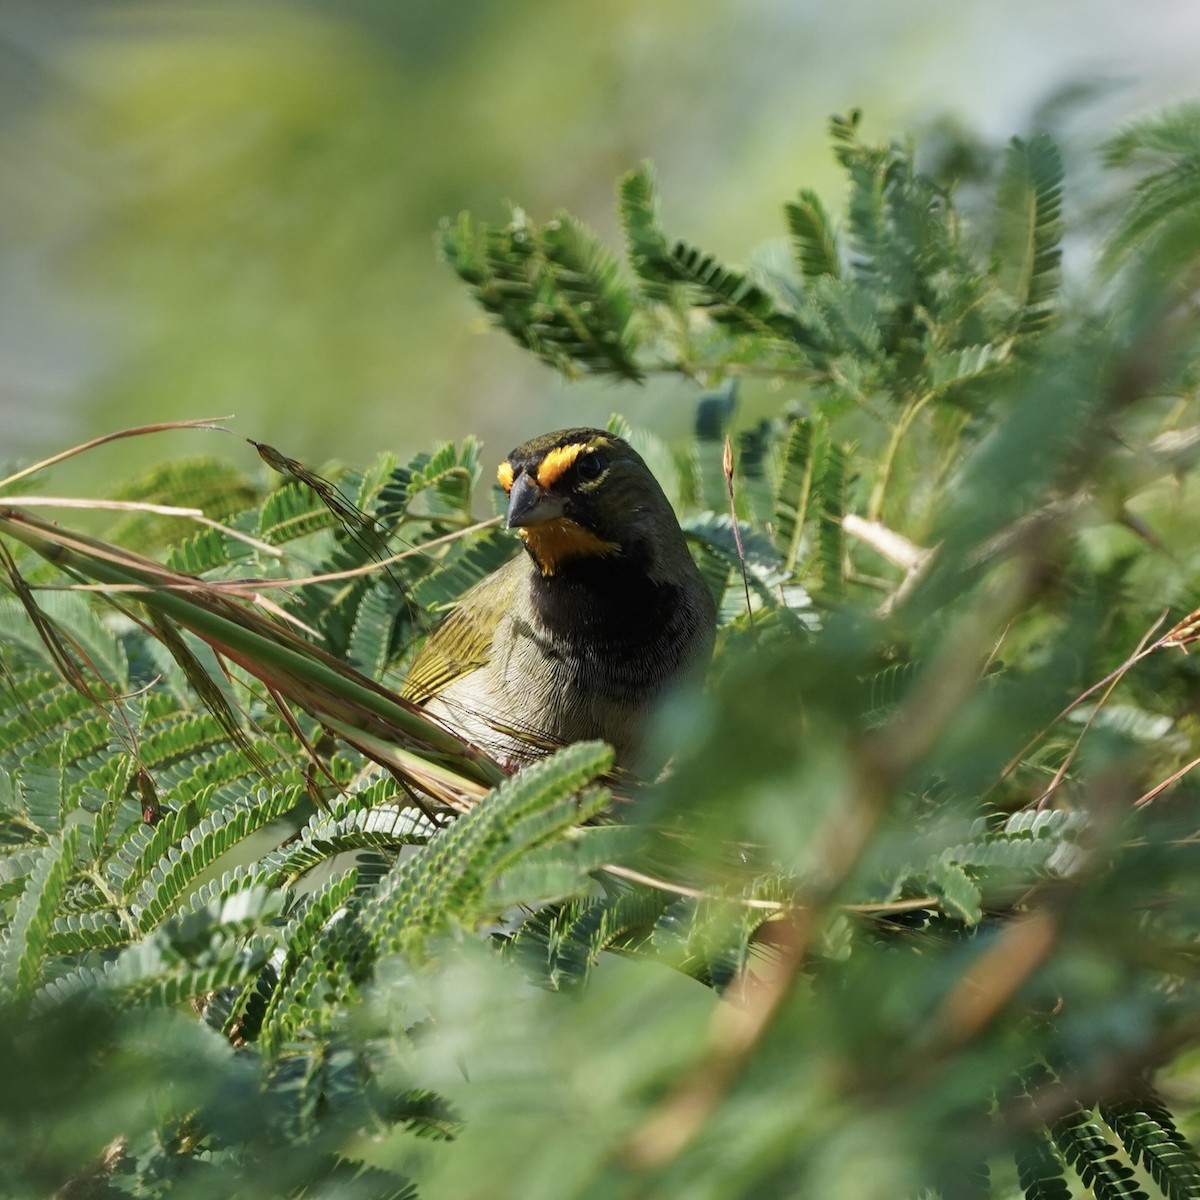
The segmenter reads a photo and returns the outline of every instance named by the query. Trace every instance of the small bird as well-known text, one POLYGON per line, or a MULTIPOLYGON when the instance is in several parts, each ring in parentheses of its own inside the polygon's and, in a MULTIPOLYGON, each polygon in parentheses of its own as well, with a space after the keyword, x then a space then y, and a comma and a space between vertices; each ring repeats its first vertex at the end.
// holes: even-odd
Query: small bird
POLYGON ((641 456, 622 438, 594 428, 578 428, 542 435, 515 448, 499 466, 497 480, 508 497, 507 526, 518 532, 526 550, 473 587, 427 639, 408 675, 402 694, 507 766, 517 767, 560 745, 598 737, 614 746, 617 766, 637 770, 647 716, 662 696, 678 683, 700 679, 712 653, 716 621, 714 600, 691 556, 671 505, 641 456))

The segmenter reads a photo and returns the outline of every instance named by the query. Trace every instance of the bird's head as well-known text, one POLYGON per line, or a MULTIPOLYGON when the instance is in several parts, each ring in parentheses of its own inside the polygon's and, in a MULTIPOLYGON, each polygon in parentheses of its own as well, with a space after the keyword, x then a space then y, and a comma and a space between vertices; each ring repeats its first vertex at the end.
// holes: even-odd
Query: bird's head
POLYGON ((543 576, 552 576, 572 561, 616 555, 643 557, 649 567, 688 552, 670 503, 642 458, 622 439, 598 429, 580 428, 542 435, 515 448, 500 465, 497 478, 508 497, 507 526, 518 531, 543 576))

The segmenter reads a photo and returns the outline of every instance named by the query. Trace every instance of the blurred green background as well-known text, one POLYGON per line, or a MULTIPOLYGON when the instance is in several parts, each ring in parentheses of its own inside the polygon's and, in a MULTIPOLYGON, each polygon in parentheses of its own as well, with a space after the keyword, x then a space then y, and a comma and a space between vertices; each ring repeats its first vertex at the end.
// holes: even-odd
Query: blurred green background
MULTIPOLYGON (((736 263, 783 230, 780 205, 802 184, 827 192, 839 185, 825 137, 828 114, 861 105, 872 137, 945 123, 992 142, 1047 122, 1079 148, 1109 134, 1128 116, 1195 92, 1200 9, 1189 0, 956 3, 944 0, 611 1, 605 5, 404 0, 381 3, 0 2, 0 460, 30 459, 132 423, 234 413, 233 428, 311 462, 361 461, 385 445, 402 453, 474 431, 496 455, 543 428, 604 419, 613 409, 667 433, 689 418, 688 385, 670 378, 638 388, 566 383, 488 328, 434 247, 438 218, 468 208, 484 219, 501 219, 509 197, 540 219, 564 205, 617 241, 611 196, 617 175, 646 157, 657 162, 666 228, 736 263)), ((70 480, 93 485, 170 453, 243 453, 212 433, 119 444, 70 469, 70 480)))

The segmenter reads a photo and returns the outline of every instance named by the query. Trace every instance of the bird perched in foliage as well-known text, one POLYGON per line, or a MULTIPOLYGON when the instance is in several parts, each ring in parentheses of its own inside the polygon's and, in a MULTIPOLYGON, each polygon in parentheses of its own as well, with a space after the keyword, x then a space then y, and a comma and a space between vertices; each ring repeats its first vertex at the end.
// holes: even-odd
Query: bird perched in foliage
POLYGON ((646 719, 657 701, 674 685, 701 675, 710 657, 715 635, 715 602, 691 556, 671 505, 640 455, 623 439, 597 429, 580 428, 547 434, 520 445, 499 465, 498 480, 508 497, 507 524, 523 539, 525 551, 473 587, 427 640, 409 672, 403 694, 504 764, 517 766, 559 745, 597 737, 613 745, 618 766, 636 768, 646 719))

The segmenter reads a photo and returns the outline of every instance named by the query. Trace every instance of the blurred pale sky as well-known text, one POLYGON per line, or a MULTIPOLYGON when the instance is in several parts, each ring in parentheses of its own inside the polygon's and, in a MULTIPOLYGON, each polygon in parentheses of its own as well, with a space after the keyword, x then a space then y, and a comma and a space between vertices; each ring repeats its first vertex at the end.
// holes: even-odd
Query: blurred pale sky
MULTIPOLYGON (((611 196, 617 176, 646 157, 657 163, 667 230, 737 262, 783 231, 781 207, 799 186, 817 186, 837 209, 839 181, 825 138, 828 114, 862 107, 869 137, 917 131, 945 116, 994 145, 1049 119, 1080 156, 1130 117, 1199 93, 1200 6, 1186 0, 951 3, 946 0, 748 0, 733 6, 705 0, 614 0, 604 9, 529 1, 487 6, 469 3, 127 3, 0 0, 0 460, 34 457, 129 423, 236 413, 235 430, 313 462, 362 460, 386 445, 406 455, 439 439, 482 433, 496 457, 533 432, 624 413, 636 423, 672 430, 689 420, 693 392, 679 380, 658 380, 644 387, 565 383, 488 328, 434 248, 436 220, 465 208, 498 221, 509 197, 540 219, 566 206, 617 241, 611 196), (1084 103, 1046 107, 1055 96, 1094 83, 1084 103)), ((171 452, 244 454, 235 443, 207 434, 111 449, 91 477, 127 474, 132 463, 171 452)))

